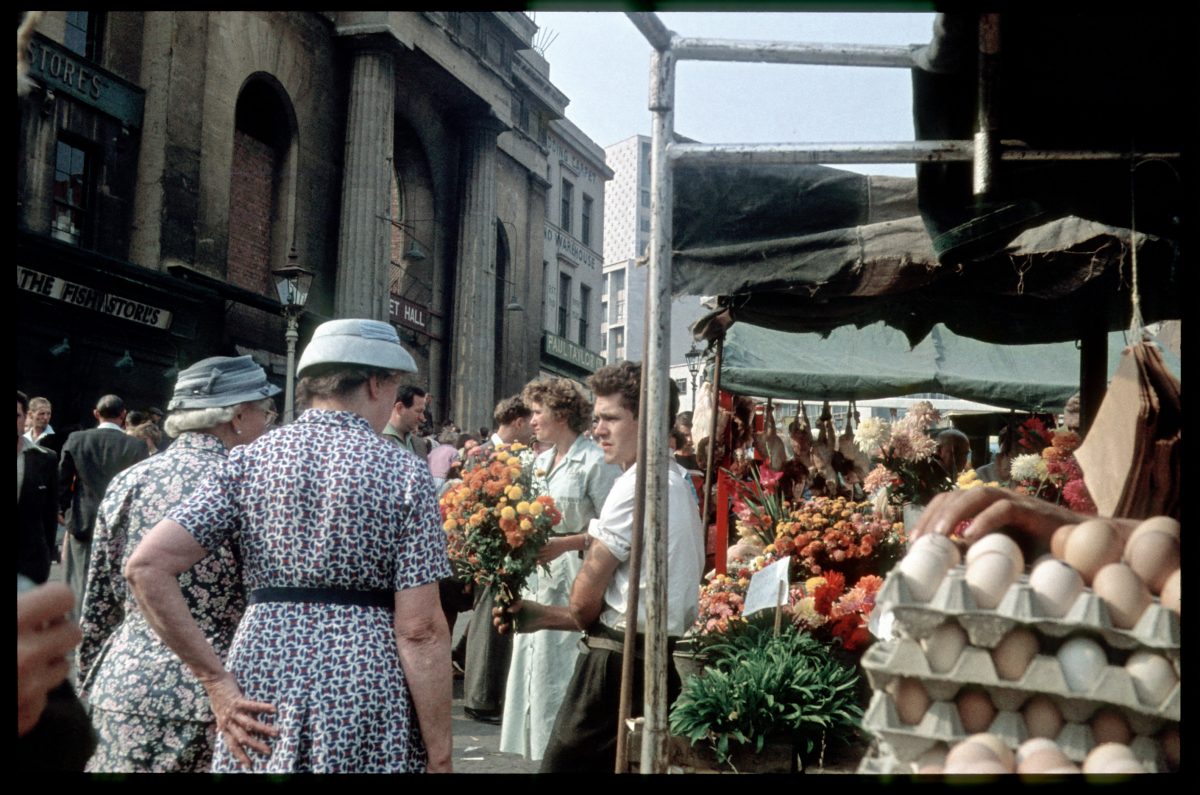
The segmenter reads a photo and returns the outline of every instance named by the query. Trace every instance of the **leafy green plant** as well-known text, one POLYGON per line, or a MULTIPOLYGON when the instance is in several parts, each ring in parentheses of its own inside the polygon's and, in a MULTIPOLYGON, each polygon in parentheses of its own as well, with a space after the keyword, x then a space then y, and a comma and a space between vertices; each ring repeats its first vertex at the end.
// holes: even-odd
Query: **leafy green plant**
POLYGON ((797 747, 808 753, 823 739, 849 741, 859 726, 863 712, 857 701, 858 674, 854 666, 836 659, 829 648, 808 634, 788 628, 776 637, 769 630, 752 625, 723 642, 713 644, 705 650, 710 662, 704 676, 688 678, 670 713, 669 723, 672 733, 687 738, 693 745, 708 740, 719 764, 728 764, 737 744, 751 745, 760 753, 769 736, 789 736, 797 747))

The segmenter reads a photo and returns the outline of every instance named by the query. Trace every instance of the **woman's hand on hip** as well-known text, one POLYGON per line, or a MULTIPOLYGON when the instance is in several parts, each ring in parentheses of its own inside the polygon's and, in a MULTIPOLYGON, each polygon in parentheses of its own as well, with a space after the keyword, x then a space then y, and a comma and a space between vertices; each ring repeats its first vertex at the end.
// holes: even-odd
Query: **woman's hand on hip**
POLYGON ((244 768, 252 770, 252 763, 245 749, 250 748, 264 755, 271 753, 267 742, 256 736, 276 737, 280 731, 274 726, 260 721, 257 716, 262 713, 274 714, 276 710, 273 705, 245 698, 233 674, 226 672, 216 680, 204 683, 216 720, 217 728, 225 737, 231 752, 244 768))

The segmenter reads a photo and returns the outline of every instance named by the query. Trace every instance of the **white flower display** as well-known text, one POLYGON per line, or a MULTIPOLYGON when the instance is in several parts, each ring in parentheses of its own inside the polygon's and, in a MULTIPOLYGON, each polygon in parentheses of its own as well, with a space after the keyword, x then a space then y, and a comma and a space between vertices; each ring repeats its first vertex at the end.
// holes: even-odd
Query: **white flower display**
POLYGON ((1012 459, 1010 467, 1010 476, 1012 481, 1039 481, 1045 479, 1048 475, 1047 465, 1041 455, 1032 453, 1018 456, 1012 459))
POLYGON ((862 420, 854 432, 854 441, 859 450, 869 455, 875 454, 878 450, 890 437, 890 430, 888 422, 879 417, 871 417, 862 420))

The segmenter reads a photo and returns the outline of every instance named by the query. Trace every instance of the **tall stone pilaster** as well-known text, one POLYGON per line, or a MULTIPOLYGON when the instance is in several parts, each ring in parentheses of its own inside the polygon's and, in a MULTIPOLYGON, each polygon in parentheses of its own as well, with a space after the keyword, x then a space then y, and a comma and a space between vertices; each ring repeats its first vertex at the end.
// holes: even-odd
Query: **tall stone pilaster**
POLYGON ((354 54, 348 108, 339 236, 335 307, 336 317, 356 317, 388 321, 389 197, 393 150, 395 75, 394 54, 381 47, 363 44, 354 54))
POLYGON ((451 347, 451 393, 453 414, 461 427, 472 429, 491 425, 493 385, 498 366, 494 359, 496 216, 496 138, 502 127, 493 118, 468 125, 464 133, 461 172, 463 176, 451 347))

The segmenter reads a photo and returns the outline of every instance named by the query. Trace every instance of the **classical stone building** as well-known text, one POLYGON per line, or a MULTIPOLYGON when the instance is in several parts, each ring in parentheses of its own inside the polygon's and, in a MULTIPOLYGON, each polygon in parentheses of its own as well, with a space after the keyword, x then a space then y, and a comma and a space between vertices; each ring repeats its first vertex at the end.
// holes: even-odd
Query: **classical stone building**
POLYGON ((604 150, 565 117, 551 122, 548 141, 550 150, 548 180, 550 184, 543 259, 543 337, 541 369, 548 374, 568 377, 583 382, 588 375, 605 362, 599 353, 601 334, 601 302, 606 181, 613 175, 605 163, 604 150))
POLYGON ((35 89, 18 103, 18 385, 56 401, 56 416, 83 415, 98 395, 115 390, 136 406, 165 403, 175 370, 209 354, 251 353, 281 381, 285 372, 283 322, 270 271, 294 260, 317 274, 301 327, 301 344, 325 318, 357 316, 393 321, 421 368, 412 380, 432 392, 434 417, 473 427, 489 423, 495 399, 516 391, 539 371, 549 123, 562 115, 567 100, 549 81, 530 44, 537 26, 518 12, 47 11, 29 51, 35 89), (531 311, 505 311, 513 299, 531 311))

